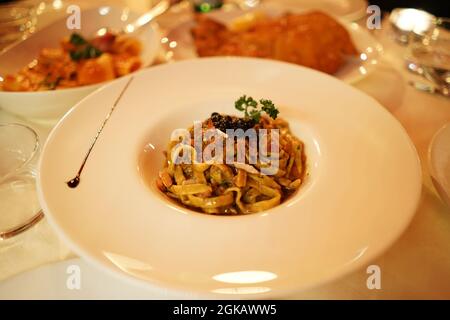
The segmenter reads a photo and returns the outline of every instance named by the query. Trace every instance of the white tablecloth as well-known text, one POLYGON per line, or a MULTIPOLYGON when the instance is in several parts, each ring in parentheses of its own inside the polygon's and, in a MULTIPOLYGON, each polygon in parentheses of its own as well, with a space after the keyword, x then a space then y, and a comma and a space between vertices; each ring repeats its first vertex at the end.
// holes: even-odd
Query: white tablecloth
MULTIPOLYGON (((382 279, 382 290, 369 290, 366 285, 367 275, 365 268, 332 283, 295 296, 294 298, 344 299, 351 298, 365 299, 380 298, 450 298, 450 210, 440 199, 432 186, 427 167, 427 148, 434 133, 446 123, 450 122, 450 99, 417 91, 406 83, 411 79, 422 80, 406 71, 402 59, 404 49, 390 39, 388 28, 376 31, 375 35, 384 46, 385 54, 374 72, 354 86, 372 96, 394 115, 405 128, 417 148, 422 163, 424 180, 421 201, 414 219, 404 234, 381 256, 371 263, 381 267, 382 279)), ((70 258, 74 256, 52 231, 44 219, 39 225, 17 238, 0 242, 0 292, 2 288, 1 280, 26 270, 45 264, 70 258)), ((0 122, 17 122, 26 123, 36 129, 43 142, 52 127, 30 123, 23 119, 19 119, 0 110, 0 122)), ((149 4, 141 2, 142 10, 149 4)), ((136 9, 140 2, 133 2, 136 9)))

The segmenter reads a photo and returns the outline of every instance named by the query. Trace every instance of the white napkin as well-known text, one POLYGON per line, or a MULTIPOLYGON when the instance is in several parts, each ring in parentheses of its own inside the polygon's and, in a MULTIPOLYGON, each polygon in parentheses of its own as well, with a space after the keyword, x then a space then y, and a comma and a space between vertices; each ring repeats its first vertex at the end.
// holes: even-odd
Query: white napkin
POLYGON ((50 227, 45 218, 30 229, 21 234, 6 240, 0 240, 0 281, 14 275, 47 263, 64 260, 75 256, 61 241, 55 233, 50 227))
MULTIPOLYGON (((6 240, 0 240, 0 281, 27 270, 49 263, 64 260, 75 256, 62 242, 49 225, 44 217, 38 224, 21 234, 6 240)), ((31 127, 37 132, 42 147, 52 127, 51 125, 46 125, 33 123, 10 114, 0 109, 0 122, 21 123, 31 127)))

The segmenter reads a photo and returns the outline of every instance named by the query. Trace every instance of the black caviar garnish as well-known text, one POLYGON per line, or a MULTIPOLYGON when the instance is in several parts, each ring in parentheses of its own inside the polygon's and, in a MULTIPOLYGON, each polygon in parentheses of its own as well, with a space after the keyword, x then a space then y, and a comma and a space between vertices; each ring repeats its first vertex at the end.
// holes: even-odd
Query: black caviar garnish
POLYGON ((254 127, 256 123, 253 118, 244 118, 232 117, 228 115, 222 115, 214 111, 211 116, 211 120, 215 128, 219 129, 223 132, 226 132, 226 129, 231 129, 235 130, 239 129, 246 130, 254 127))

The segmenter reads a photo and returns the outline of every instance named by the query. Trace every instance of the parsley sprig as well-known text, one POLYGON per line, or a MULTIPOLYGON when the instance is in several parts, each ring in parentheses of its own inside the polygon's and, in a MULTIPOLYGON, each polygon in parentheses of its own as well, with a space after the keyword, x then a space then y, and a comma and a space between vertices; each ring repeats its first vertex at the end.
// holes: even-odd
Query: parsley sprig
POLYGON ((72 33, 70 37, 70 38, 69 42, 74 45, 77 46, 85 45, 89 43, 79 34, 77 33, 72 33))
POLYGON ((80 35, 76 33, 73 33, 70 38, 69 42, 76 48, 70 52, 70 56, 73 61, 78 61, 83 59, 87 59, 99 57, 102 53, 102 51, 95 47, 86 40, 80 35))
POLYGON ((235 102, 235 108, 240 111, 243 111, 246 118, 252 118, 256 123, 260 121, 261 113, 264 112, 270 116, 271 118, 276 119, 279 111, 271 100, 265 99, 260 99, 259 102, 249 96, 243 95, 235 102))

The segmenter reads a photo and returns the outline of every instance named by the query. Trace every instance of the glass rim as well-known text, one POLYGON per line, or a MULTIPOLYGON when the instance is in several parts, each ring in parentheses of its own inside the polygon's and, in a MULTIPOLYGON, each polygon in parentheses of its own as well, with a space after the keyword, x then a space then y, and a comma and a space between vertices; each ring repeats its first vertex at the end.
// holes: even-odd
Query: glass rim
POLYGON ((5 241, 18 235, 26 231, 35 225, 39 222, 44 218, 44 214, 42 209, 40 209, 31 217, 26 221, 18 225, 11 228, 12 229, 2 230, 0 228, 0 241, 5 241))
MULTIPOLYGON (((34 139, 34 146, 32 150, 29 154, 27 158, 19 167, 8 173, 4 176, 0 178, 0 183, 12 175, 19 172, 31 162, 37 154, 40 144, 39 137, 35 130, 27 125, 19 123, 0 123, 0 127, 9 127, 22 128, 31 133, 34 139)), ((9 229, 5 230, 0 229, 0 242, 16 236, 22 233, 38 223, 44 216, 42 209, 37 210, 30 218, 22 223, 9 229)))
POLYGON ((7 173, 2 177, 0 177, 0 182, 7 178, 13 174, 18 172, 28 165, 33 159, 36 155, 39 149, 40 144, 39 137, 35 130, 30 127, 27 125, 22 124, 18 123, 0 123, 0 128, 3 127, 14 127, 18 128, 19 127, 31 133, 34 139, 34 145, 32 150, 27 157, 25 161, 24 161, 16 168, 12 171, 7 173))

